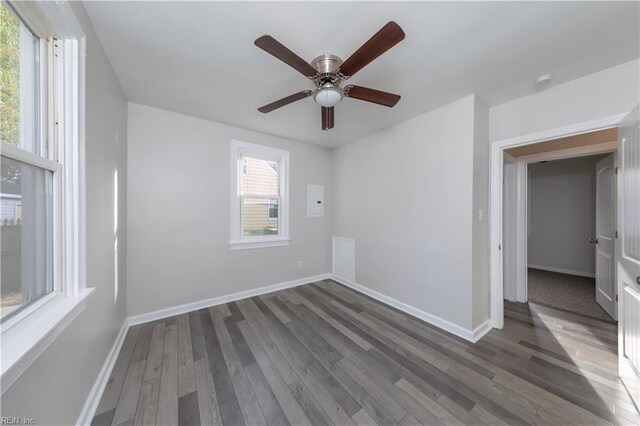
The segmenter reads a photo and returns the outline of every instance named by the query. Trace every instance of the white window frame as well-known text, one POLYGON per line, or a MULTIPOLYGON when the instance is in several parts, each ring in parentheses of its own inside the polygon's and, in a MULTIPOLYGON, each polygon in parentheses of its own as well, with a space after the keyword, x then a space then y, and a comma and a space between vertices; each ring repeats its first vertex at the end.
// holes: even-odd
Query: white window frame
POLYGON ((41 40, 40 65, 40 142, 47 147, 46 157, 37 155, 15 146, 2 143, 0 149, 3 156, 53 171, 53 263, 54 291, 28 306, 0 325, 0 335, 2 356, 0 385, 3 394, 17 379, 78 316, 85 309, 86 297, 95 289, 86 287, 85 194, 84 144, 85 137, 84 116, 85 94, 85 35, 68 2, 7 2, 29 29, 41 40))
POLYGON ((229 245, 231 250, 237 250, 284 246, 288 245, 290 241, 289 232, 289 151, 280 149, 236 140, 231 140, 231 163, 231 228, 229 245), (241 219, 242 211, 242 197, 240 193, 241 188, 242 160, 243 155, 266 160, 279 161, 280 167, 278 174, 279 180, 278 235, 253 236, 249 237, 243 236, 241 219))

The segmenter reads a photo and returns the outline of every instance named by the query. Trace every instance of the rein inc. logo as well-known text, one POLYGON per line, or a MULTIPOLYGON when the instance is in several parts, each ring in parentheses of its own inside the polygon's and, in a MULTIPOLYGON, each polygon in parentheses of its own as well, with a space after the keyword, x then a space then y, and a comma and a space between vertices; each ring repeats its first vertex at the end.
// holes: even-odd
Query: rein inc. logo
POLYGON ((36 423, 34 418, 14 416, 2 416, 0 419, 0 424, 5 425, 35 425, 36 423))

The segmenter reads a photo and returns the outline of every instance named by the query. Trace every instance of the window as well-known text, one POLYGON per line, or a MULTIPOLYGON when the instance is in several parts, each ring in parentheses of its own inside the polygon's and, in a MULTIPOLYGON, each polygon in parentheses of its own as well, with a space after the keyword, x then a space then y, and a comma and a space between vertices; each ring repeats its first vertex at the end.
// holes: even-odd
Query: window
POLYGON ((84 308, 84 300, 91 291, 85 287, 82 263, 84 211, 82 190, 83 172, 81 161, 83 130, 79 124, 82 119, 81 103, 84 62, 81 47, 82 30, 69 5, 64 3, 26 3, 1 1, 0 6, 0 221, 1 258, 0 303, 0 330, 3 359, 1 367, 3 388, 10 386, 38 355, 84 308), (59 30, 65 37, 57 38, 59 30))
POLYGON ((232 141, 232 173, 231 250, 274 246, 287 245, 289 240, 288 229, 288 165, 289 153, 283 150, 236 141, 232 141))
POLYGON ((1 62, 2 82, 0 139, 2 143, 0 193, 3 208, 2 212, 1 253, 2 269, 0 285, 0 322, 4 322, 35 302, 54 291, 53 260, 53 218, 54 200, 53 191, 54 173, 58 171, 59 165, 54 159, 50 145, 44 137, 41 117, 46 113, 43 107, 43 89, 41 82, 43 52, 46 48, 46 42, 34 35, 31 31, 6 4, 2 2, 0 9, 2 23, 0 37, 3 58, 1 62))

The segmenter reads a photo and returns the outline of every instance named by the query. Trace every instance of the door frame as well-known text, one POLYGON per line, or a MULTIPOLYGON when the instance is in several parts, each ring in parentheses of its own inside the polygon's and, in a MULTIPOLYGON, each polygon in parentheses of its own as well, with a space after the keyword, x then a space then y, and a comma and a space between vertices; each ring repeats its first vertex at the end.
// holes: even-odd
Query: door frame
MULTIPOLYGON (((503 172, 504 150, 515 147, 533 144, 616 127, 628 113, 614 115, 530 134, 494 141, 490 148, 490 252, 490 315, 492 328, 502 329, 504 322, 503 279, 503 253, 502 249, 503 239, 503 172)), ((518 157, 516 165, 516 263, 517 289, 526 295, 527 239, 527 164, 531 162, 575 157, 615 151, 617 147, 617 142, 597 144, 518 157)))

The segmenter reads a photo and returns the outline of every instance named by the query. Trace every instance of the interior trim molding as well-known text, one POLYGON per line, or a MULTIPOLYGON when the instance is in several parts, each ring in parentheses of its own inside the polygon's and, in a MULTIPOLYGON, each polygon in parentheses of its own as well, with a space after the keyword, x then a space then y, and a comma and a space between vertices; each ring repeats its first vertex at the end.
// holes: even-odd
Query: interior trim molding
POLYGON ((81 413, 75 425, 90 425, 97 409, 102 395, 106 387, 107 383, 119 354, 129 328, 128 320, 125 319, 122 326, 106 359, 86 400, 81 413))
POLYGON ((426 312, 359 284, 334 275, 330 277, 337 282, 342 284, 360 293, 364 294, 426 322, 473 343, 477 342, 481 338, 492 329, 491 323, 489 319, 485 320, 481 325, 472 330, 460 326, 432 314, 426 312))
POLYGON ((235 301, 302 285, 324 280, 331 277, 331 273, 326 273, 317 275, 248 290, 185 304, 162 309, 147 313, 128 317, 128 325, 132 326, 173 316, 193 311, 235 301))
POLYGON ((578 276, 584 277, 595 278, 595 273, 584 272, 560 268, 546 266, 535 264, 528 264, 528 268, 536 269, 540 270, 560 273, 578 276))

